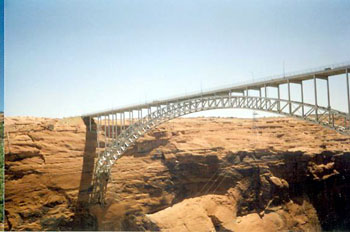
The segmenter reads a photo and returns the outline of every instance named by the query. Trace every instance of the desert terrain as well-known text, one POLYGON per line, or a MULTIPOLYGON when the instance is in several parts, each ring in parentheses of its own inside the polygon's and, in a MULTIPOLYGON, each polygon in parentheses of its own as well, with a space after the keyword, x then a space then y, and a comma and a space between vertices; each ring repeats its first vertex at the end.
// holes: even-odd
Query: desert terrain
MULTIPOLYGON (((290 118, 261 118, 256 120, 231 118, 178 118, 161 125, 144 136, 114 165, 106 194, 106 205, 89 205, 89 197, 96 154, 101 150, 97 149, 96 133, 87 131, 87 122, 80 118, 58 119, 23 117, 5 118, 5 200, 5 230, 142 230, 183 231, 299 231, 350 230, 350 137, 314 124, 290 118)), ((97 138, 103 143, 105 138, 101 135, 97 138)))

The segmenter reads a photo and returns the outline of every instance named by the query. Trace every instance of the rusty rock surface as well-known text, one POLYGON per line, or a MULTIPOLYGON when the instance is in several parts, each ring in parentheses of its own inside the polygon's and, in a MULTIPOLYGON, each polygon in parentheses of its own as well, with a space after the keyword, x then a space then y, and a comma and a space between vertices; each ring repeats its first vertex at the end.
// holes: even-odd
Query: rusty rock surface
MULTIPOLYGON (((209 230, 250 231, 308 230, 313 231, 336 229, 350 229, 350 138, 320 126, 289 118, 262 118, 257 120, 229 118, 181 118, 172 120, 153 130, 143 137, 114 165, 108 187, 105 206, 89 205, 88 201, 97 149, 96 134, 86 130, 86 123, 80 118, 57 119, 18 117, 5 119, 6 201, 6 220, 5 229, 10 230, 168 230, 177 231, 205 231, 209 230)), ((104 138, 102 134, 99 138, 102 145, 104 138)))

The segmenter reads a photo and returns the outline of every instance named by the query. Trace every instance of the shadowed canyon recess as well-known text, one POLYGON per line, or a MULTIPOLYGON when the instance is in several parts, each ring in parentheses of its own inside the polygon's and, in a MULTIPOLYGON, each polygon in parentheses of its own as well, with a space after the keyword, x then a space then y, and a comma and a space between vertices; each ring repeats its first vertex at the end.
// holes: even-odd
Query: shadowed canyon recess
MULTIPOLYGON (((229 118, 178 118, 159 126, 141 138, 113 167, 106 194, 106 206, 88 205, 96 153, 100 151, 96 147, 96 134, 87 130, 85 121, 81 118, 57 119, 18 117, 5 119, 6 203, 5 230, 159 230, 182 231, 271 231, 291 230, 298 231, 350 230, 350 137, 317 125, 289 118, 262 118, 258 120, 229 118)), ((98 136, 102 144, 105 137, 98 136)))

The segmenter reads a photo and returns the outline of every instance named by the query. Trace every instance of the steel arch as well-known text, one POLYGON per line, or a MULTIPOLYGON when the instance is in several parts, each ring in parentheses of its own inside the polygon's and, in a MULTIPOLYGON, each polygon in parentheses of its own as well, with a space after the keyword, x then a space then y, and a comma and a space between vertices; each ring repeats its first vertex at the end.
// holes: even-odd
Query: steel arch
POLYGON ((141 119, 131 124, 119 134, 117 138, 112 140, 110 144, 106 145, 104 152, 98 158, 95 169, 94 182, 94 188, 90 200, 95 203, 99 202, 103 204, 108 181, 112 167, 115 163, 126 151, 132 145, 142 136, 153 128, 169 120, 192 113, 209 110, 218 109, 248 109, 269 112, 296 118, 324 126, 337 131, 343 134, 350 134, 349 126, 347 128, 348 114, 327 107, 323 107, 307 103, 276 98, 259 97, 249 96, 234 96, 227 94, 228 95, 210 96, 202 97, 175 102, 170 102, 161 107, 157 107, 157 110, 147 115, 141 119))

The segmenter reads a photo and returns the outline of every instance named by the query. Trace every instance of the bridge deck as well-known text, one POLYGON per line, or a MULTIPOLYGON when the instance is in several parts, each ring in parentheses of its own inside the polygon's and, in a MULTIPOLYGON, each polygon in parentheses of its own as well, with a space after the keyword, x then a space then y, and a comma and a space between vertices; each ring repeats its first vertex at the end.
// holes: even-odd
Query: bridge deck
POLYGON ((303 81, 313 79, 315 75, 318 78, 326 78, 329 76, 344 74, 350 70, 350 64, 342 64, 338 65, 332 65, 326 66, 309 71, 287 74, 284 76, 277 76, 269 78, 270 79, 265 78, 262 80, 254 82, 244 84, 236 85, 230 87, 217 89, 188 95, 156 101, 148 102, 150 103, 132 105, 124 107, 82 115, 82 116, 87 117, 96 117, 109 114, 118 113, 140 109, 159 106, 160 105, 164 105, 170 102, 174 102, 203 97, 208 96, 215 94, 217 95, 226 94, 229 92, 233 92, 235 93, 242 92, 245 90, 251 90, 255 89, 258 90, 266 86, 269 87, 276 87, 282 84, 288 83, 288 81, 291 83, 299 83, 303 81))

